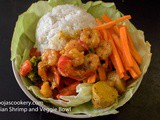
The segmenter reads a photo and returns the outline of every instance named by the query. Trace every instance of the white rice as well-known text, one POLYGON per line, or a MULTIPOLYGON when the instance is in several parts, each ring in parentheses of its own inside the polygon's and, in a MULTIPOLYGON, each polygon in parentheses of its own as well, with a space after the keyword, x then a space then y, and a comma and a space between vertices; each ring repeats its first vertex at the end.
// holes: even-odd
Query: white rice
POLYGON ((58 6, 53 8, 51 12, 46 13, 39 21, 36 32, 37 45, 38 49, 42 52, 45 50, 43 49, 48 49, 61 50, 64 45, 65 47, 66 41, 66 40, 61 38, 60 40, 59 37, 59 31, 66 31, 70 34, 73 34, 75 31, 80 30, 87 27, 91 27, 91 28, 97 25, 95 18, 84 10, 78 7, 71 5, 60 5, 58 6))

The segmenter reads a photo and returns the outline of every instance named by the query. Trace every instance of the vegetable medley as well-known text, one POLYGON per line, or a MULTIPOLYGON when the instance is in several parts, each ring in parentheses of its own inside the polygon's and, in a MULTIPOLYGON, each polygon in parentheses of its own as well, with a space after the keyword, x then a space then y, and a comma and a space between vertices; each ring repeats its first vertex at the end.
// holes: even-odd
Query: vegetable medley
POLYGON ((101 19, 95 19, 99 25, 94 28, 86 28, 76 32, 74 35, 68 35, 66 32, 60 31, 64 33, 59 36, 67 39, 67 43, 61 51, 58 51, 50 49, 46 49, 43 53, 39 52, 35 47, 30 50, 30 59, 26 60, 21 66, 20 72, 19 72, 21 76, 29 78, 34 84, 40 88, 40 92, 44 97, 48 98, 52 98, 65 101, 60 96, 67 96, 76 95, 76 87, 82 83, 86 83, 93 84, 92 89, 92 102, 95 108, 105 108, 110 106, 117 100, 118 96, 122 95, 126 90, 128 83, 131 79, 136 79, 141 76, 141 71, 139 66, 142 62, 142 58, 139 54, 135 48, 130 35, 128 28, 120 22, 131 19, 131 15, 127 15, 115 20, 113 20, 104 14, 101 19))

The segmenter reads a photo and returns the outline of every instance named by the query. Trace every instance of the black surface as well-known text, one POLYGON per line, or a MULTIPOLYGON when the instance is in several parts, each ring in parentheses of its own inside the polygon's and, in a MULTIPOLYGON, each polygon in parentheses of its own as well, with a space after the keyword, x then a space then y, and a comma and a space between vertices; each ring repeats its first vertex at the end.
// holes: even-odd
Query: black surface
MULTIPOLYGON (((92 118, 95 119, 124 120, 160 120, 160 111, 159 113, 160 105, 160 73, 159 75, 160 69, 160 52, 159 48, 160 44, 160 7, 157 5, 160 3, 151 2, 153 1, 148 2, 145 0, 115 0, 117 8, 125 14, 131 14, 133 19, 131 20, 138 29, 142 29, 145 33, 146 38, 152 45, 152 51, 153 55, 151 64, 147 73, 144 77, 143 81, 138 90, 131 100, 125 105, 119 109, 120 113, 116 115, 105 116, 97 118, 92 118)), ((25 11, 32 3, 37 0, 0 0, 0 101, 5 100, 17 100, 30 101, 20 88, 17 83, 12 72, 10 57, 10 47, 13 31, 18 15, 25 11)), ((64 119, 69 119, 62 117, 56 115, 42 112, 38 112, 26 113, 18 112, 10 113, 8 112, 4 113, 0 112, 0 120, 41 120, 64 119)))

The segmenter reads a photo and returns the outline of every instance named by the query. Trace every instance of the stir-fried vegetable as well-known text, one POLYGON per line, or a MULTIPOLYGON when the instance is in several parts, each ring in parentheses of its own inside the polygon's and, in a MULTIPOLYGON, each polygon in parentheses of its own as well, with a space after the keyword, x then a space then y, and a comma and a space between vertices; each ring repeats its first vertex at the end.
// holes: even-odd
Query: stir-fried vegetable
POLYGON ((33 70, 31 62, 28 60, 27 60, 21 65, 20 74, 21 75, 25 77, 29 72, 31 72, 33 70))
POLYGON ((52 92, 51 88, 49 84, 49 82, 44 82, 41 87, 40 93, 45 97, 48 98, 52 97, 52 92))
POLYGON ((125 92, 126 88, 126 81, 124 81, 124 80, 119 78, 118 73, 117 75, 116 71, 111 71, 113 72, 108 73, 107 78, 108 81, 111 81, 115 84, 113 86, 117 89, 120 94, 125 92))
POLYGON ((67 87, 66 87, 59 91, 59 94, 57 95, 57 99, 61 99, 60 96, 64 96, 75 95, 76 93, 76 88, 78 84, 79 86, 80 82, 76 81, 78 82, 76 82, 72 84, 67 87))
POLYGON ((105 81, 100 81, 96 83, 92 86, 92 95, 93 93, 92 97, 92 101, 95 109, 96 108, 105 108, 111 105, 115 102, 118 97, 118 93, 116 89, 113 87, 109 86, 107 82, 105 81))

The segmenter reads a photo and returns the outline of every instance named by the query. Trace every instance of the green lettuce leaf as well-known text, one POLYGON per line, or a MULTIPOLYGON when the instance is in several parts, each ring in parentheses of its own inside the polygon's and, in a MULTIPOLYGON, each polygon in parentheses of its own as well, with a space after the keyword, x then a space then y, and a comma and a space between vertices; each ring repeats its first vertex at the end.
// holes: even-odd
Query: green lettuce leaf
MULTIPOLYGON (((32 91, 33 94, 38 98, 39 98, 44 101, 47 102, 51 103, 56 106, 69 107, 77 106, 81 104, 85 103, 91 100, 91 89, 92 85, 91 84, 84 83, 80 84, 79 84, 76 89, 76 92, 79 93, 75 96, 64 96, 62 97, 61 95, 61 99, 66 100, 69 102, 65 102, 61 100, 56 100, 52 98, 46 98, 42 96, 44 95, 40 94, 40 89, 38 87, 34 86, 32 86, 28 87, 28 90, 32 91)), ((28 84, 27 82, 24 83, 28 84)))
POLYGON ((25 48, 28 46, 28 42, 31 41, 34 43, 35 41, 35 34, 37 23, 41 16, 42 16, 47 12, 51 10, 52 8, 48 3, 47 1, 40 1, 38 2, 33 4, 26 12, 19 16, 17 21, 16 24, 13 35, 12 39, 11 48, 11 60, 14 60, 17 55, 18 55, 22 56, 25 48), (26 39, 28 40, 23 40, 26 39))
POLYGON ((82 4, 81 0, 50 0, 48 1, 49 5, 52 5, 50 6, 54 7, 58 5, 71 4, 78 6, 81 6, 82 4))
MULTIPOLYGON (((44 101, 52 104, 56 106, 61 106, 65 107, 74 106, 71 111, 67 113, 70 114, 85 114, 89 116, 99 116, 113 114, 119 113, 116 109, 122 106, 131 99, 131 98, 134 94, 138 88, 142 80, 145 73, 146 73, 150 63, 151 59, 151 55, 152 55, 150 51, 151 46, 150 46, 149 42, 145 42, 143 31, 137 30, 135 26, 128 21, 126 21, 122 24, 126 24, 129 29, 134 44, 143 59, 143 61, 140 67, 142 74, 137 80, 133 81, 133 83, 129 85, 126 92, 121 96, 119 98, 111 107, 103 109, 94 109, 91 101, 91 85, 87 84, 80 84, 77 88, 78 95, 76 96, 66 96, 61 98, 70 102, 66 102, 59 100, 55 100, 51 98, 45 98, 40 94, 39 89, 38 87, 34 86, 33 85, 29 79, 22 77, 21 78, 25 87, 36 97, 44 101)), ((40 1, 36 3, 32 4, 32 5, 26 12, 19 16, 18 20, 16 24, 12 40, 11 47, 11 60, 14 60, 15 65, 17 70, 21 69, 20 68, 20 64, 29 57, 29 49, 34 46, 35 42, 35 36, 36 26, 39 19, 46 13, 50 11, 51 11, 52 7, 54 7, 58 5, 67 4, 73 4, 80 7, 84 9, 89 13, 93 15, 96 18, 100 18, 101 14, 106 14, 112 18, 112 19, 116 19, 122 16, 123 14, 117 10, 115 4, 113 3, 105 3, 101 1, 92 2, 92 1, 89 2, 85 4, 82 3, 81 0, 49 0, 48 2, 46 1, 40 1)))

